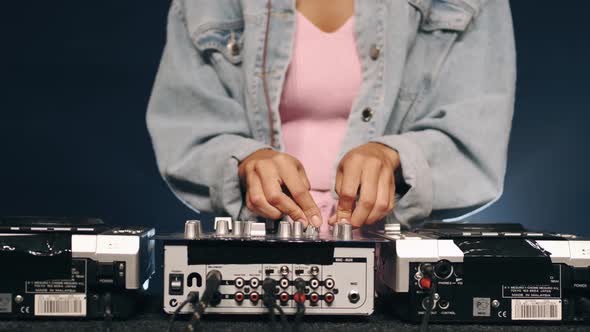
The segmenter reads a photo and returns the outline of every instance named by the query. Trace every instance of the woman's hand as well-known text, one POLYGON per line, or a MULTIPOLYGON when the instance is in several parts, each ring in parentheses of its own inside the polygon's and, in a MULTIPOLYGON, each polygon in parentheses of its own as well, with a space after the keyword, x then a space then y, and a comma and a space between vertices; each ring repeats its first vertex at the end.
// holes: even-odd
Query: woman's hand
POLYGON ((248 209, 261 216, 273 219, 279 219, 284 214, 288 215, 292 220, 301 220, 306 227, 311 221, 312 226, 319 227, 322 223, 320 211, 313 199, 310 192, 310 184, 301 163, 295 158, 287 154, 268 149, 254 152, 239 164, 239 176, 246 188, 246 202, 248 209))
POLYGON ((393 210, 395 201, 395 185, 394 172, 400 165, 399 155, 396 151, 384 145, 377 143, 367 143, 348 152, 341 161, 338 167, 336 177, 336 191, 339 196, 338 206, 336 214, 330 218, 329 223, 343 222, 350 223, 355 227, 359 227, 365 224, 372 224, 384 217, 393 210))

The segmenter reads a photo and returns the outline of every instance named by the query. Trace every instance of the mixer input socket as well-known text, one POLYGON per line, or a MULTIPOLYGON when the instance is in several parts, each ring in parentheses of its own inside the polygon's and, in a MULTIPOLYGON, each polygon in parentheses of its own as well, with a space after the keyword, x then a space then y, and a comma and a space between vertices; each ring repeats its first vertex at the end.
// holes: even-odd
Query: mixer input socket
POLYGON ((260 280, 257 278, 251 278, 249 282, 249 285, 253 288, 258 288, 260 284, 260 280))
POLYGON ((281 278, 279 282, 279 286, 284 289, 286 289, 289 285, 289 280, 286 278, 281 278))
POLYGON ((328 289, 332 289, 335 285, 335 283, 333 279, 329 278, 324 281, 324 286, 328 289))
POLYGON ((318 279, 316 278, 312 278, 309 282, 309 286, 313 289, 317 289, 320 285, 320 283, 318 279))

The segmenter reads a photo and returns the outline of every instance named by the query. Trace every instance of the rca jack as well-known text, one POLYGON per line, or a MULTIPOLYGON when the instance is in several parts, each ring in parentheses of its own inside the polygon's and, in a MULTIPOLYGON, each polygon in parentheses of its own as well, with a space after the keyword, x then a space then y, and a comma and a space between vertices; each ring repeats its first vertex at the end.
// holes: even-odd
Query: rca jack
POLYGON ((288 302, 290 298, 290 296, 287 292, 283 292, 279 294, 279 299, 282 304, 284 304, 288 302))
POLYGON ((333 279, 329 278, 324 281, 324 286, 328 289, 332 289, 335 285, 335 283, 333 279))
POLYGON ((317 289, 319 287, 320 283, 318 279, 316 278, 312 278, 309 282, 310 287, 313 289, 317 289))
POLYGON ((317 304, 319 301, 320 297, 318 293, 314 292, 309 295, 310 303, 313 305, 317 304))
POLYGON ((251 278, 249 282, 250 286, 253 288, 258 288, 260 284, 260 280, 257 278, 251 278))
POLYGON ((253 293, 250 293, 249 298, 252 303, 256 303, 260 300, 260 296, 259 293, 255 292, 251 292, 253 293))
POLYGON ((245 282, 243 278, 236 278, 234 281, 234 285, 238 288, 242 288, 244 286, 245 282))
POLYGON ((238 303, 242 303, 245 297, 244 293, 240 292, 236 292, 234 295, 234 300, 238 303))
POLYGON ((284 289, 288 287, 289 285, 289 280, 286 278, 281 278, 279 282, 279 286, 284 289))
POLYGON ((330 292, 329 292, 324 295, 324 301, 328 304, 332 304, 334 300, 334 294, 330 292))

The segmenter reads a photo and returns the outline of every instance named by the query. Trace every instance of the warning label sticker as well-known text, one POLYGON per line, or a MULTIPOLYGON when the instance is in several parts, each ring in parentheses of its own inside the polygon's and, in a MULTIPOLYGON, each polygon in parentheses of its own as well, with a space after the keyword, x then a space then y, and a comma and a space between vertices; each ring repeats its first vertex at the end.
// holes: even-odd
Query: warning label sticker
POLYGON ((26 281, 26 293, 86 293, 86 279, 87 261, 84 259, 74 259, 72 262, 72 279, 56 280, 34 281, 26 281))

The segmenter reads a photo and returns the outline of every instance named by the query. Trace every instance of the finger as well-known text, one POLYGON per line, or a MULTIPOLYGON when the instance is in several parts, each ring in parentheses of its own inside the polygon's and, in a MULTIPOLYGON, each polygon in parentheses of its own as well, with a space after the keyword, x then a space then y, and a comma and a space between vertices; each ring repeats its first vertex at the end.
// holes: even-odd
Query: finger
POLYGON ((246 198, 246 202, 248 209, 261 216, 273 219, 277 219, 281 217, 281 212, 277 209, 268 203, 265 196, 263 191, 261 182, 258 176, 255 172, 251 172, 246 175, 247 187, 246 198))
POLYGON ((346 166, 342 168, 342 182, 340 190, 338 194, 339 196, 337 211, 337 222, 350 223, 351 218, 360 183, 361 169, 361 163, 355 163, 349 162, 346 166))
POLYGON ((334 215, 330 216, 328 222, 329 225, 333 225, 337 223, 337 217, 335 213, 334 215))
POLYGON ((340 195, 340 193, 342 185, 343 174, 340 167, 339 167, 336 174, 335 183, 335 192, 340 195))
POLYGON ((308 191, 311 190, 311 186, 305 171, 303 168, 304 167, 302 167, 298 169, 299 174, 301 179, 302 180, 305 187, 308 191))
POLYGON ((392 183, 391 178, 393 177, 392 172, 389 168, 382 168, 380 176, 378 180, 377 194, 376 198, 375 203, 372 210, 367 217, 366 224, 372 224, 382 218, 387 214, 389 205, 391 201, 390 197, 392 189, 391 186, 392 183))
POLYGON ((300 171, 291 163, 280 163, 279 174, 294 200, 305 216, 306 220, 312 223, 314 227, 320 227, 322 223, 320 210, 317 206, 309 190, 306 186, 305 182, 309 183, 308 178, 302 179, 300 171))
POLYGON ((260 179, 262 185, 262 189, 268 203, 283 213, 288 215, 294 220, 300 220, 307 221, 301 208, 290 198, 283 192, 280 183, 280 177, 277 170, 273 164, 259 163, 257 163, 256 172, 260 179))
POLYGON ((391 188, 387 213, 388 215, 394 209, 395 205, 395 195, 396 191, 395 180, 395 176, 394 174, 391 178, 391 188))
POLYGON ((367 218, 374 207, 376 201, 379 181, 379 177, 381 173, 382 163, 380 162, 366 162, 361 175, 360 194, 358 202, 351 218, 351 224, 355 227, 361 227, 367 220, 367 218))

